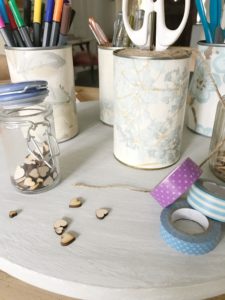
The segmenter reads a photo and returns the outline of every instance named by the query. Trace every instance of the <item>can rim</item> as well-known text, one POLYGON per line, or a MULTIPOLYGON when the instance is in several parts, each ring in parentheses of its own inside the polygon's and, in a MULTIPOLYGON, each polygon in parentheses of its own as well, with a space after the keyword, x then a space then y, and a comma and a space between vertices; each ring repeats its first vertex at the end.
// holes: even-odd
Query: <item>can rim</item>
POLYGON ((200 40, 202 41, 198 41, 197 44, 201 46, 213 47, 211 48, 216 47, 220 48, 221 46, 223 49, 225 44, 219 44, 215 43, 211 44, 213 43, 208 43, 204 40, 200 40))
MULTIPOLYGON (((191 48, 189 49, 184 49, 180 48, 180 49, 185 53, 181 55, 181 54, 173 57, 169 56, 169 52, 168 55, 156 56, 155 57, 151 56, 143 55, 144 56, 134 55, 129 55, 123 52, 126 49, 122 48, 124 49, 115 50, 112 54, 118 57, 121 57, 129 59, 133 59, 148 60, 157 60, 155 61, 162 60, 174 60, 190 58, 192 53, 191 48)), ((139 50, 144 52, 142 53, 149 54, 149 52, 153 52, 158 54, 160 55, 160 53, 165 54, 165 51, 157 51, 143 50, 139 49, 139 50)), ((175 46, 174 48, 169 48, 171 49, 176 50, 175 46)), ((179 49, 179 48, 177 49, 178 51, 179 49)))
POLYGON ((59 46, 43 47, 39 46, 41 47, 13 47, 5 45, 5 50, 9 50, 9 51, 13 50, 20 51, 36 51, 40 50, 44 51, 53 50, 60 50, 68 48, 72 48, 72 44, 69 44, 65 45, 59 46))

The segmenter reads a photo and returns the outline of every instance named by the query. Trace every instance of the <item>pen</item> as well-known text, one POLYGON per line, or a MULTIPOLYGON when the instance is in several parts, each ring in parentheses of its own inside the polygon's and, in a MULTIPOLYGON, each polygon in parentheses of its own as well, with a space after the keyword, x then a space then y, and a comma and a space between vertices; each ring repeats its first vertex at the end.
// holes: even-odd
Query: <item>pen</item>
POLYGON ((14 44, 15 47, 17 45, 15 44, 13 36, 11 31, 10 24, 4 1, 5 0, 0 0, 0 13, 2 17, 2 19, 4 23, 4 33, 5 31, 8 37, 8 38, 12 41, 10 42, 14 44))
POLYGON ((71 17, 70 21, 69 28, 70 29, 74 19, 74 18, 76 14, 76 12, 73 8, 71 11, 71 17))
POLYGON ((89 17, 88 22, 89 20, 89 26, 98 42, 101 45, 105 45, 109 44, 109 42, 105 34, 99 24, 95 21, 93 17, 89 17))
POLYGON ((6 27, 7 27, 7 24, 9 27, 9 21, 5 5, 4 0, 0 0, 0 11, 2 18, 3 21, 6 27))
POLYGON ((32 4, 31 0, 24 0, 23 5, 23 11, 24 23, 27 25, 25 26, 31 27, 31 10, 32 4))
POLYGON ((54 46, 57 45, 58 39, 59 38, 60 24, 62 13, 62 11, 64 0, 56 0, 54 10, 52 26, 50 41, 50 46, 54 46))
POLYGON ((2 37, 4 41, 7 46, 13 47, 15 46, 14 42, 9 35, 8 36, 7 30, 5 26, 5 24, 2 17, 1 16, 0 14, 0 30, 2 37))
POLYGON ((100 44, 101 46, 101 42, 98 35, 96 33, 95 29, 94 29, 92 24, 89 22, 89 27, 93 34, 99 46, 100 44))
POLYGON ((71 17, 71 13, 72 9, 70 4, 68 4, 64 3, 63 8, 61 23, 60 30, 59 40, 58 45, 64 45, 68 42, 67 41, 68 36, 67 36, 69 29, 70 21, 71 17))
POLYGON ((44 30, 43 34, 42 47, 46 47, 49 46, 51 33, 52 25, 53 12, 54 8, 55 2, 54 0, 47 0, 46 7, 46 11, 44 21, 44 30))
POLYGON ((36 47, 40 46, 41 32, 41 16, 42 0, 35 0, 34 3, 34 7, 33 24, 33 38, 34 46, 36 47))
POLYGON ((46 7, 45 2, 42 2, 41 9, 41 27, 43 30, 43 26, 45 11, 45 5, 46 7))
POLYGON ((9 0, 9 5, 10 7, 14 17, 20 33, 24 42, 27 47, 33 47, 33 45, 30 38, 29 34, 25 25, 24 21, 21 16, 17 6, 15 2, 15 0, 9 0))
POLYGON ((16 23, 14 19, 13 15, 7 2, 5 2, 5 5, 9 20, 10 24, 10 25, 14 39, 16 43, 16 46, 23 47, 25 46, 22 39, 17 27, 16 23))

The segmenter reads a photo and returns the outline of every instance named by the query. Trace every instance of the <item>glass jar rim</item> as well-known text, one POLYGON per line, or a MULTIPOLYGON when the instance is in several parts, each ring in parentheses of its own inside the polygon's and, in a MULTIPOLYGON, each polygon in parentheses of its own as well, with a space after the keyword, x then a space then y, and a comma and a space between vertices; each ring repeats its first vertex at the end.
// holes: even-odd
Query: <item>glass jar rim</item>
POLYGON ((46 102, 43 102, 36 105, 33 105, 24 107, 20 107, 12 109, 0 109, 0 123, 17 123, 26 122, 26 119, 31 117, 35 117, 44 113, 46 118, 53 113, 52 105, 51 104, 46 102), (22 114, 20 115, 17 113, 21 111, 22 112, 28 111, 30 113, 28 114, 22 114))

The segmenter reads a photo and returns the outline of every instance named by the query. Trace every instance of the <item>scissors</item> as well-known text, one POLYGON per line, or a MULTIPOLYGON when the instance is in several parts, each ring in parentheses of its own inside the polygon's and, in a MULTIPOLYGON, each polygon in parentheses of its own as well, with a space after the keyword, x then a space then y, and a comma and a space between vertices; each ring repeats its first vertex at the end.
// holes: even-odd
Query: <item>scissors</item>
POLYGON ((188 17, 190 9, 190 0, 185 0, 185 6, 184 15, 182 20, 179 26, 176 30, 171 30, 166 27, 165 20, 165 13, 164 0, 142 0, 141 4, 139 8, 145 11, 144 19, 142 27, 138 30, 133 30, 130 26, 127 13, 128 13, 128 0, 123 0, 122 5, 123 18, 126 31, 133 43, 144 48, 149 48, 149 42, 150 38, 149 37, 151 33, 151 29, 149 25, 149 18, 150 14, 154 12, 157 14, 156 21, 156 41, 155 50, 160 51, 167 49, 168 47, 176 41, 182 32, 186 24, 188 17))
POLYGON ((215 34, 216 28, 220 26, 221 21, 222 9, 222 4, 221 0, 211 0, 210 2, 209 11, 210 21, 209 23, 206 17, 205 10, 202 0, 195 0, 196 6, 201 20, 205 35, 206 41, 208 43, 213 43, 215 40, 215 34))

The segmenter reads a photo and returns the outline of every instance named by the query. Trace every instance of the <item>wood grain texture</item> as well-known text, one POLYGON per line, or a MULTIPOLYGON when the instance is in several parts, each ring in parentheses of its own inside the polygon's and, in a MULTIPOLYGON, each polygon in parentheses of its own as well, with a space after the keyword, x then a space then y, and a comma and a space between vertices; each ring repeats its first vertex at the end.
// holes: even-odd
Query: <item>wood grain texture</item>
POLYGON ((5 55, 1 55, 0 53, 0 80, 8 80, 10 78, 9 74, 8 67, 5 55))
POLYGON ((76 96, 79 101, 86 101, 99 100, 99 90, 98 88, 90 87, 76 86, 75 88, 76 92, 76 96))
POLYGON ((3 300, 77 300, 79 299, 71 298, 67 297, 48 292, 37 288, 27 284, 13 277, 8 275, 7 273, 0 271, 0 299, 3 300))
MULTIPOLYGON (((0 299, 3 300, 58 300, 79 300, 77 299, 63 296, 48 292, 27 284, 11 276, 4 272, 0 271, 0 299)), ((217 297, 209 298, 206 300, 225 300, 225 295, 222 295, 217 297)))

